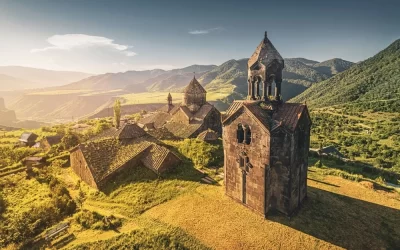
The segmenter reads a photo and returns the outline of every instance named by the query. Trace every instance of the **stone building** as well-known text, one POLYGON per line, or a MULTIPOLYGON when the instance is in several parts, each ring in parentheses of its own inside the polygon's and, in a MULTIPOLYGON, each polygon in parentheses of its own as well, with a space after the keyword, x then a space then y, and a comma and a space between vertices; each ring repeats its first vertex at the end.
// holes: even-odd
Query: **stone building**
POLYGON ((281 96, 282 70, 284 66, 283 59, 265 34, 265 36, 248 62, 248 95, 247 100, 234 101, 227 111, 223 121, 223 139, 225 160, 224 164, 225 176, 226 194, 256 212, 265 216, 272 210, 276 210, 288 215, 292 214, 300 205, 307 195, 307 178, 308 154, 311 122, 306 104, 295 103, 283 103, 281 96), (272 97, 272 86, 276 88, 272 97))
POLYGON ((140 120, 139 124, 144 127, 148 124, 152 124, 157 129, 162 128, 166 129, 177 138, 195 138, 202 132, 209 129, 215 131, 218 135, 222 134, 221 114, 213 105, 207 102, 206 98, 207 92, 195 78, 193 78, 183 91, 182 103, 174 105, 172 102, 172 98, 169 93, 167 100, 168 101, 167 105, 163 107, 156 112, 140 120))
POLYGON ((114 178, 117 173, 127 168, 142 165, 148 168, 157 174, 161 174, 168 170, 177 166, 181 161, 175 154, 160 144, 160 142, 148 134, 141 128, 135 124, 123 123, 119 129, 111 128, 87 142, 77 146, 70 151, 70 158, 71 166, 75 173, 85 182, 93 188, 101 189, 110 179, 114 178))
POLYGON ((40 142, 40 147, 44 149, 44 150, 48 150, 53 146, 58 144, 61 143, 62 137, 61 135, 55 135, 53 136, 47 136, 43 138, 40 142))
POLYGON ((36 140, 38 137, 39 136, 34 133, 28 132, 24 132, 21 136, 19 140, 20 145, 23 146, 31 147, 35 145, 36 141, 36 140))

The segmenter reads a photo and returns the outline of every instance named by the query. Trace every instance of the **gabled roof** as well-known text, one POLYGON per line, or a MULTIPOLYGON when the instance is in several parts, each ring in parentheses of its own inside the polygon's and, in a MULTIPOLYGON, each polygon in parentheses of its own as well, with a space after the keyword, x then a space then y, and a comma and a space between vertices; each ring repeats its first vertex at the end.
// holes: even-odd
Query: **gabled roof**
POLYGON ((157 110, 156 112, 163 112, 168 113, 176 107, 176 105, 172 104, 168 104, 164 106, 157 110))
POLYGON ((277 105, 273 103, 266 103, 262 101, 235 101, 228 110, 225 118, 222 124, 225 124, 233 118, 234 114, 243 108, 252 117, 265 129, 272 131, 280 127, 284 127, 290 131, 294 131, 302 115, 304 110, 308 110, 307 109, 306 105, 302 104, 294 103, 283 103, 277 105))
POLYGON ((189 124, 185 124, 176 122, 169 122, 164 125, 165 128, 175 136, 181 138, 188 138, 192 136, 202 125, 202 123, 189 124))
POLYGON ((163 164, 169 154, 172 157, 176 158, 176 160, 179 160, 179 158, 169 150, 166 148, 162 146, 156 145, 158 144, 153 144, 147 152, 145 156, 141 159, 142 163, 148 168, 152 170, 157 173, 159 173, 160 172, 160 168, 163 164))
POLYGON ((185 88, 183 92, 186 93, 196 94, 203 93, 207 93, 206 91, 197 80, 195 77, 191 80, 191 81, 185 88))
POLYGON ((262 62, 266 67, 269 64, 274 60, 276 60, 283 65, 284 61, 280 54, 279 53, 268 38, 266 34, 264 38, 258 46, 252 56, 249 58, 248 63, 248 67, 252 66, 258 61, 262 62))
POLYGON ((36 134, 29 132, 24 132, 21 136, 19 140, 19 141, 24 142, 28 142, 29 140, 33 140, 33 141, 37 139, 38 136, 36 134))
POLYGON ((47 136, 43 139, 46 140, 49 144, 50 146, 60 143, 62 139, 62 136, 58 135, 53 135, 55 136, 47 136))
POLYGON ((203 105, 202 105, 199 110, 195 113, 191 119, 194 120, 199 121, 203 121, 204 119, 210 112, 214 107, 214 106, 208 103, 207 103, 203 105))
POLYGON ((191 119, 193 115, 190 111, 188 107, 186 106, 180 106, 180 110, 186 115, 188 119, 191 119))
POLYGON ((156 128, 162 127, 164 124, 170 120, 172 116, 168 113, 162 112, 159 112, 152 114, 139 120, 139 123, 145 125, 151 123, 153 123, 156 128))
POLYGON ((83 155, 96 183, 98 183, 122 167, 128 162, 132 160, 143 152, 153 144, 144 138, 135 139, 128 142, 126 141, 120 141, 114 138, 104 138, 95 141, 91 141, 81 144, 77 148, 81 150, 83 155))
POLYGON ((285 103, 283 104, 278 106, 277 111, 273 113, 272 118, 274 120, 282 123, 282 125, 289 129, 293 131, 297 126, 297 124, 304 110, 307 110, 307 106, 305 104, 297 103, 285 103))
POLYGON ((219 137, 217 133, 214 131, 210 129, 206 130, 200 133, 197 137, 197 139, 205 141, 213 141, 218 140, 219 137))
POLYGON ((141 137, 147 134, 146 133, 146 132, 136 124, 132 123, 125 123, 121 124, 121 125, 119 129, 118 129, 114 127, 106 130, 100 134, 91 139, 92 140, 96 140, 102 138, 107 138, 128 139, 133 139, 141 137))

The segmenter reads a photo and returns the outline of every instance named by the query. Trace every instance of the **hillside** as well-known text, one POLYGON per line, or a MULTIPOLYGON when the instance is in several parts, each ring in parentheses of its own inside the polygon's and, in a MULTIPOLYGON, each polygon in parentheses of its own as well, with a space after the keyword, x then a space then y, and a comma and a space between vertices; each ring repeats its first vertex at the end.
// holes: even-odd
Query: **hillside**
POLYGON ((331 76, 346 70, 351 67, 354 63, 344 60, 338 58, 334 58, 334 59, 329 60, 319 63, 314 64, 313 67, 317 69, 320 72, 331 76))
POLYGON ((379 101, 391 100, 398 104, 398 100, 400 97, 400 39, 394 42, 389 46, 374 56, 362 62, 355 65, 349 69, 329 79, 312 86, 306 91, 291 100, 293 102, 302 102, 306 100, 309 105, 316 107, 320 107, 355 102, 359 106, 368 105, 364 103, 375 102, 376 104, 369 107, 379 109, 382 104, 379 101))
POLYGON ((58 89, 81 90, 90 90, 94 91, 103 90, 109 90, 122 89, 129 85, 134 86, 135 90, 140 92, 145 90, 145 86, 139 85, 148 79, 152 78, 164 73, 166 71, 158 69, 153 70, 139 71, 130 71, 118 73, 108 73, 89 77, 82 80, 65 85, 58 89))
MULTIPOLYGON (((210 92, 225 92, 227 96, 225 102, 231 103, 232 99, 243 98, 247 95, 247 58, 239 60, 230 60, 222 64, 211 71, 203 75, 199 80, 202 85, 210 92)), ((325 65, 331 65, 330 60, 321 63, 303 58, 292 58, 290 59, 285 59, 285 67, 283 71, 282 94, 283 98, 287 100, 301 93, 306 89, 313 84, 327 79, 334 74, 331 72, 322 73, 321 69, 327 70, 321 66, 315 67, 313 66, 318 64, 325 65)), ((347 69, 352 63, 343 63, 347 61, 339 59, 334 59, 343 67, 334 67, 338 72, 347 69)))
POLYGON ((73 91, 70 90, 66 91, 61 91, 29 93, 24 95, 9 107, 15 111, 19 119, 32 119, 46 122, 51 121, 61 122, 67 120, 76 119, 94 112, 98 111, 98 109, 109 107, 112 103, 113 97, 118 95, 120 93, 115 91, 105 92, 101 92, 73 91))
POLYGON ((33 88, 38 85, 37 84, 32 82, 14 77, 3 74, 0 74, 0 91, 6 91, 17 90, 33 88))
MULTIPOLYGON (((121 73, 110 73, 89 77, 80 81, 68 84, 60 87, 26 93, 9 106, 16 111, 18 117, 25 119, 38 119, 44 121, 62 120, 76 118, 100 112, 107 107, 114 97, 121 97, 124 104, 131 104, 164 103, 166 92, 178 93, 191 81, 194 71, 196 76, 208 92, 208 100, 215 101, 217 108, 224 110, 232 100, 245 98, 247 94, 247 59, 230 60, 218 66, 212 65, 194 65, 179 69, 165 71, 159 69, 143 71, 129 71, 121 73), (152 96, 162 96, 156 99, 152 96), (143 101, 143 95, 148 99, 143 101)), ((314 83, 321 81, 330 77, 332 75, 321 73, 310 64, 316 62, 305 59, 286 59, 286 67, 283 72, 284 82, 283 80, 282 94, 285 100, 292 98, 302 92, 314 83)), ((174 98, 174 102, 180 100, 180 94, 178 100, 174 98)), ((320 65, 325 65, 323 61, 320 65)))
MULTIPOLYGON (((179 69, 175 69, 167 71, 162 73, 157 76, 150 78, 144 81, 141 85, 144 86, 146 91, 172 91, 179 90, 188 84, 193 77, 193 73, 195 73, 196 77, 200 77, 206 72, 210 71, 216 67, 215 65, 192 65, 187 67, 179 69)), ((129 92, 137 92, 138 85, 131 85, 127 86, 125 90, 129 92)))
MULTIPOLYGON (((59 71, 40 69, 27 67, 15 66, 0 66, 0 74, 9 76, 18 79, 21 83, 17 85, 21 87, 19 89, 33 89, 38 88, 59 86, 80 80, 90 76, 90 74, 86 73, 79 72, 65 71, 59 71)), ((5 80, 0 78, 0 90, 5 88, 1 85, 5 84, 5 80)), ((17 89, 14 85, 5 90, 10 90, 17 89)))

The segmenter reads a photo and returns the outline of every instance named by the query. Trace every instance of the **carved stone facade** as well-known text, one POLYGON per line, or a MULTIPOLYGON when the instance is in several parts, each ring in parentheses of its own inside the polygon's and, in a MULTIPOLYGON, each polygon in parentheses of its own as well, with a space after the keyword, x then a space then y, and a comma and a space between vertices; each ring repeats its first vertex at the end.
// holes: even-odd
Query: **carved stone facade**
POLYGON ((225 176, 226 194, 256 212, 266 216, 269 211, 276 210, 288 215, 292 214, 300 205, 307 194, 307 177, 308 155, 311 122, 306 105, 293 103, 283 103, 280 94, 280 85, 283 66, 283 59, 266 36, 248 62, 249 73, 248 77, 249 91, 248 100, 234 101, 227 111, 223 123, 223 139, 225 160, 224 164, 225 176), (275 83, 275 97, 271 97, 270 87, 275 83), (264 93, 260 96, 258 84, 263 83, 264 93))

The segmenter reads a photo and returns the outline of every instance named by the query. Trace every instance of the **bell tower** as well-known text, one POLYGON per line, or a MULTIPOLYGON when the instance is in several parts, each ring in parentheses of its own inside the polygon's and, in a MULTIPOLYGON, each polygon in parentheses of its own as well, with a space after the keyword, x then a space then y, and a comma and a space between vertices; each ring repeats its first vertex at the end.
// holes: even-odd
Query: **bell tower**
POLYGON ((268 38, 267 36, 267 32, 265 32, 264 38, 258 46, 253 54, 250 58, 248 62, 248 100, 262 100, 269 101, 272 95, 272 86, 274 82, 275 84, 274 98, 273 96, 272 100, 278 101, 282 100, 281 94, 282 72, 284 65, 284 60, 268 38), (262 85, 262 94, 261 89, 260 85, 262 85))

